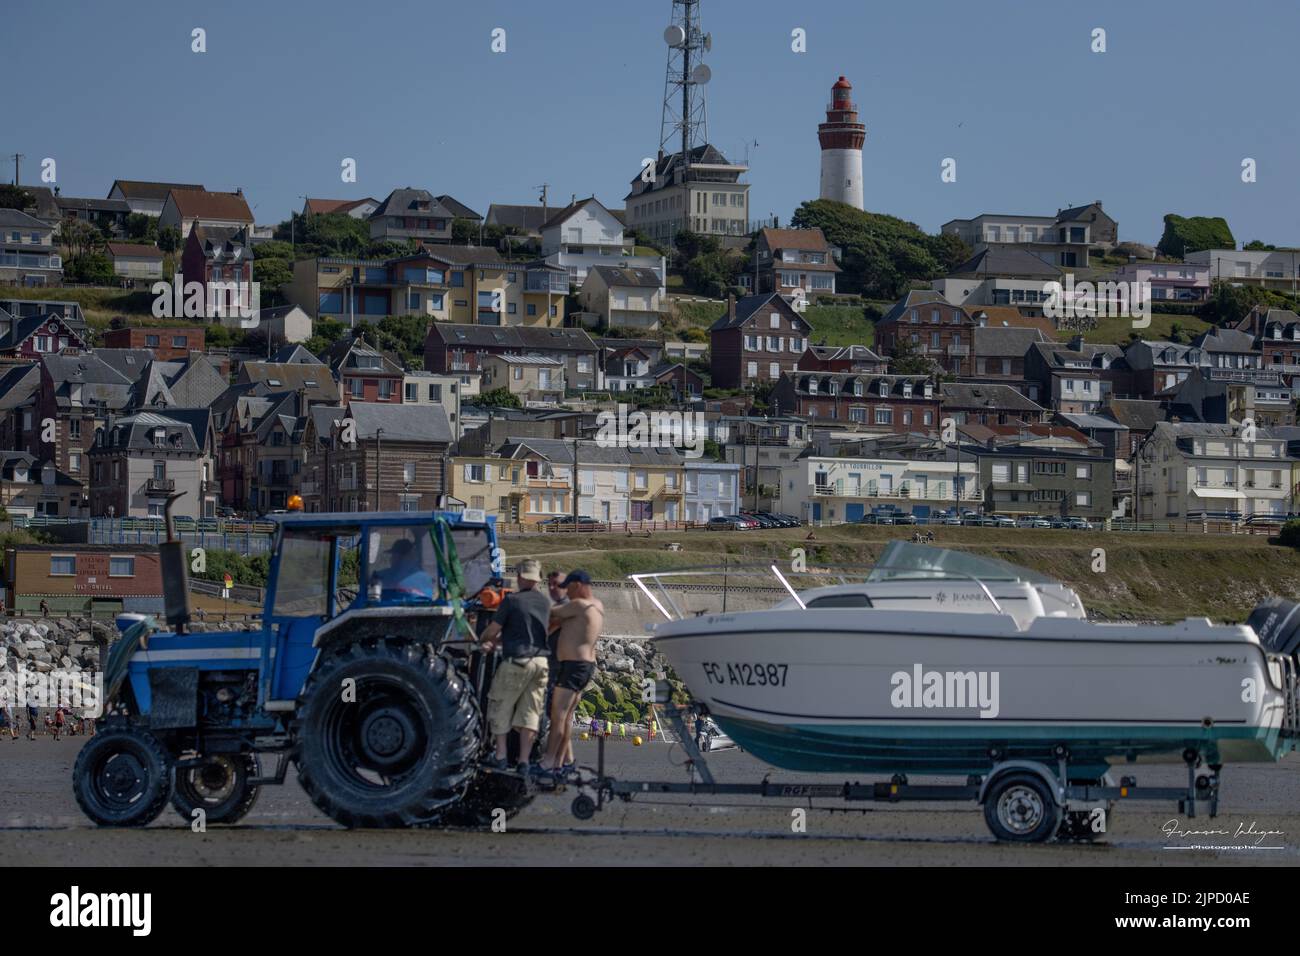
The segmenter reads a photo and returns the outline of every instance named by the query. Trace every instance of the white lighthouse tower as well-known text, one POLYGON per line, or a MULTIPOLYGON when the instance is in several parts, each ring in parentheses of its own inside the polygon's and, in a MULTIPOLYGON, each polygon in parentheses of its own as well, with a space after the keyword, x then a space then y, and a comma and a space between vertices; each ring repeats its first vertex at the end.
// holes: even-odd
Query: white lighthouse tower
POLYGON ((842 202, 863 210, 863 181, 862 150, 866 135, 865 125, 860 123, 856 107, 851 98, 852 85, 841 75, 832 88, 832 99, 827 109, 826 122, 819 124, 818 133, 821 149, 821 165, 820 198, 842 202))

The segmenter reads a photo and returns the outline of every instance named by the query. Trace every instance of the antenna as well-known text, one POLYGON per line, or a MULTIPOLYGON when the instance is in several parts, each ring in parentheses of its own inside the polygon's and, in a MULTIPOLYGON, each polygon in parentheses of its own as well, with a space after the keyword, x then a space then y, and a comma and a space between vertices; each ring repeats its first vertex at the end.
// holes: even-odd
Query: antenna
POLYGON ((660 152, 671 153, 670 142, 679 136, 683 170, 689 166, 691 150, 707 142, 705 98, 702 87, 711 80, 711 70, 703 62, 703 52, 711 49, 711 36, 701 32, 699 17, 700 0, 673 0, 671 24, 664 30, 664 39, 669 48, 661 123, 660 152))

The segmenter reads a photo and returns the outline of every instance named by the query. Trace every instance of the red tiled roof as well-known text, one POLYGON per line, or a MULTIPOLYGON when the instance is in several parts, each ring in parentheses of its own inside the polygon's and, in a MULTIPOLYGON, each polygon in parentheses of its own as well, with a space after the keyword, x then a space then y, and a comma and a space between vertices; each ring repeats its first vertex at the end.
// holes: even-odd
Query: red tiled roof
POLYGON ((122 243, 109 242, 107 246, 108 254, 113 257, 144 257, 161 259, 163 254, 159 249, 154 246, 146 244, 122 243))
POLYGON ((182 218, 187 219, 194 218, 206 220, 214 220, 253 223, 254 218, 243 195, 238 193, 218 192, 211 192, 204 190, 193 190, 173 189, 170 194, 170 199, 176 206, 182 218))

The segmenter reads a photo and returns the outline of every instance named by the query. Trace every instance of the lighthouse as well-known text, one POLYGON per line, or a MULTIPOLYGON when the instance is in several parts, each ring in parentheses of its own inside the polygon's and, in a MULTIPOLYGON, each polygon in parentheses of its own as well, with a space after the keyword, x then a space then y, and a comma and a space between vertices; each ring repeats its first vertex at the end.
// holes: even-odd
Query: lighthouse
POLYGON ((862 150, 866 135, 865 127, 859 120, 857 109, 851 98, 852 85, 843 75, 832 87, 832 98, 826 112, 826 121, 818 126, 818 135, 821 148, 821 167, 820 198, 842 202, 859 209, 863 209, 862 150))

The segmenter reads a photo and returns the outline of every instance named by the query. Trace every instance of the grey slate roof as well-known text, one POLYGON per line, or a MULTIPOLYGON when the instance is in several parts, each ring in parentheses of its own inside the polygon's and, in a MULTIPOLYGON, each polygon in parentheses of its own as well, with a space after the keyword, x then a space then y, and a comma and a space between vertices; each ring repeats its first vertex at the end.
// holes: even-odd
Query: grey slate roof
POLYGON ((1044 261, 1026 250, 1004 245, 991 245, 952 270, 949 276, 1018 276, 1034 278, 1054 279, 1063 276, 1062 270, 1044 261))
POLYGON ((1000 327, 988 327, 976 327, 973 331, 974 344, 973 345, 974 355, 978 357, 1023 357, 1034 343, 1050 341, 1039 328, 1000 327))
POLYGON ((0 227, 17 229, 27 231, 33 230, 48 231, 53 227, 34 217, 16 209, 0 208, 0 227))
POLYGON ((755 313, 775 300, 779 300, 785 312, 803 324, 805 331, 810 331, 812 326, 795 311, 786 298, 776 293, 760 293, 744 297, 736 301, 734 317, 726 312, 710 326, 709 332, 718 331, 741 326, 755 313))
POLYGON ((527 234, 539 234, 543 223, 550 217, 551 209, 540 205, 515 205, 494 203, 489 206, 486 224, 507 227, 513 227, 527 234))
POLYGON ((374 439, 379 429, 383 429, 380 442, 414 442, 450 444, 453 440, 450 424, 445 410, 439 405, 418 405, 354 402, 348 408, 350 416, 355 421, 358 441, 374 439))
POLYGON ((34 363, 7 367, 0 376, 0 411, 8 411, 26 404, 38 391, 40 383, 40 374, 38 366, 34 363))
POLYGON ((940 389, 943 405, 961 408, 985 407, 1045 414, 1045 409, 1027 398, 1016 389, 1008 385, 995 384, 942 383, 940 389))
POLYGON ((95 446, 110 449, 147 450, 156 447, 153 436, 156 429, 163 428, 167 433, 165 448, 199 454, 201 449, 189 421, 153 412, 141 412, 114 421, 111 426, 102 429, 103 439, 102 445, 97 442, 95 446))
POLYGON ((559 328, 512 326, 489 326, 435 322, 430 325, 430 336, 454 348, 494 347, 521 353, 553 350, 587 352, 597 352, 598 347, 585 330, 574 328, 559 328))
POLYGON ((393 190, 372 214, 370 220, 383 216, 404 216, 415 215, 434 218, 456 218, 458 214, 443 204, 427 190, 408 187, 393 190), (419 209, 416 204, 423 201, 429 204, 428 209, 419 209))
POLYGON ((1120 424, 1138 431, 1149 431, 1166 416, 1159 402, 1150 400, 1122 399, 1112 398, 1107 406, 1101 410, 1103 414, 1108 415, 1120 424))
MULTIPOLYGON (((897 322, 908 309, 928 304, 938 304, 951 305, 939 291, 928 289, 911 289, 880 319, 878 324, 897 322)), ((965 311, 961 306, 953 306, 960 310, 965 311)))
MULTIPOLYGON (((673 448, 646 448, 604 447, 592 441, 580 441, 578 450, 579 466, 599 464, 660 466, 671 467, 682 463, 684 456, 680 450, 673 448)), ((509 437, 498 451, 502 457, 514 457, 521 446, 534 451, 554 463, 573 464, 573 441, 563 439, 509 437)))
POLYGON ((444 207, 451 211, 455 217, 477 220, 484 218, 474 210, 449 195, 441 195, 434 198, 444 207))
POLYGON ((608 287, 627 287, 650 288, 658 289, 661 285, 659 277, 653 270, 641 268, 621 268, 609 266, 593 266, 588 271, 588 278, 593 273, 598 274, 608 287))

